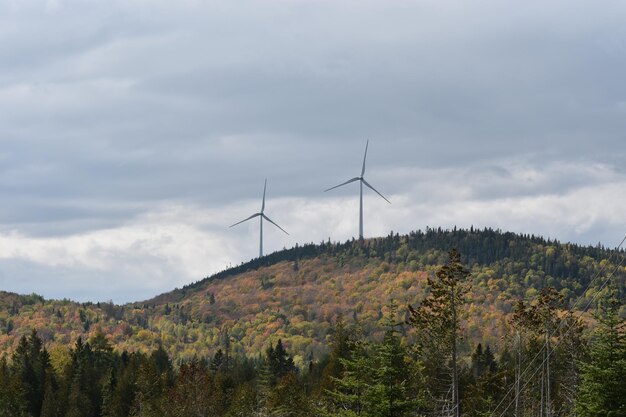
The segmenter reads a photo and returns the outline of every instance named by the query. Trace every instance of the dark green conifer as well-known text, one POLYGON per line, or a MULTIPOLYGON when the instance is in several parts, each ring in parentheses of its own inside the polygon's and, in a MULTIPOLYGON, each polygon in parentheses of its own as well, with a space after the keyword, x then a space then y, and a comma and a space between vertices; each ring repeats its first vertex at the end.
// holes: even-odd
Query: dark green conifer
POLYGON ((448 390, 441 386, 442 374, 446 373, 442 366, 449 362, 450 366, 449 374, 451 398, 450 408, 453 412, 453 416, 458 417, 460 412, 458 348, 461 337, 461 321, 465 312, 464 307, 467 302, 466 298, 470 288, 470 283, 468 279, 470 272, 466 269, 461 261, 461 255, 455 248, 448 253, 448 262, 438 270, 435 278, 428 276, 428 283, 431 291, 417 308, 408 305, 410 314, 409 323, 419 331, 419 343, 416 349, 426 356, 425 365, 430 367, 432 386, 439 392, 434 394, 444 398, 448 390), (448 359, 442 361, 441 354, 445 354, 448 359))
POLYGON ((618 315, 619 302, 613 295, 605 304, 601 304, 597 316, 599 323, 594 333, 591 341, 588 360, 581 362, 580 382, 576 404, 576 411, 579 417, 609 417, 626 416, 626 321, 620 319, 618 315))

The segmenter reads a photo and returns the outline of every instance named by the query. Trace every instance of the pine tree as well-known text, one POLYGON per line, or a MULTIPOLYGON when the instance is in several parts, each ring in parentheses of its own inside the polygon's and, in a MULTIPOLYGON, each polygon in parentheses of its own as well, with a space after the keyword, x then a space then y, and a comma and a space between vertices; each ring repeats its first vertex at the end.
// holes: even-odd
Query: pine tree
POLYGON ((371 360, 368 354, 368 344, 360 339, 350 341, 350 353, 349 358, 338 358, 343 368, 343 372, 340 378, 331 377, 333 384, 332 390, 327 390, 326 395, 329 404, 326 411, 323 415, 343 417, 352 417, 365 415, 366 398, 365 398, 366 392, 369 386, 372 372, 371 360))
POLYGON ((372 380, 371 385, 367 387, 365 396, 367 405, 365 414, 372 417, 400 417, 408 415, 417 403, 410 396, 411 377, 410 372, 411 368, 409 364, 406 349, 402 345, 397 328, 397 324, 393 322, 395 318, 395 307, 392 306, 387 329, 381 344, 377 345, 374 350, 374 366, 372 370, 372 380))
MULTIPOLYGON (((475 417, 489 415, 490 413, 502 397, 502 381, 506 373, 499 372, 498 365, 489 345, 483 350, 482 345, 479 343, 471 357, 471 367, 469 371, 468 380, 464 392, 463 404, 464 414, 470 417, 475 417)), ((506 358, 507 352, 504 360, 511 360, 506 358)))
POLYGON ((270 368, 268 359, 263 359, 259 354, 258 369, 256 377, 256 390, 255 397, 256 403, 254 408, 257 416, 269 416, 269 399, 273 385, 274 377, 270 368))
POLYGON ((495 373, 497 370, 497 364, 494 356, 489 344, 483 352, 482 344, 479 343, 476 349, 471 357, 471 367, 472 375, 475 379, 479 379, 481 376, 487 372, 495 373))
POLYGON ((270 396, 269 401, 270 416, 274 417, 305 417, 311 415, 311 408, 302 386, 295 373, 288 373, 280 379, 270 396))
POLYGON ((115 397, 116 380, 115 373, 114 369, 110 369, 108 375, 107 375, 102 388, 102 404, 101 409, 102 417, 116 417, 115 402, 115 397))
POLYGON ((273 382, 274 386, 277 381, 280 378, 291 372, 295 372, 296 370, 293 360, 284 347, 281 339, 280 338, 274 348, 271 344, 266 353, 267 361, 270 369, 274 377, 273 382))
POLYGON ((165 415, 182 416, 206 416, 215 415, 214 408, 211 397, 214 389, 214 382, 209 371, 204 363, 194 358, 192 361, 181 365, 175 384, 168 397, 170 401, 167 402, 165 415))
POLYGON ((81 365, 79 364, 73 375, 69 390, 67 402, 67 410, 66 417, 90 417, 98 415, 90 399, 83 389, 85 384, 84 379, 84 372, 81 365))
POLYGON ((167 353, 161 344, 159 344, 158 348, 152 352, 150 356, 149 361, 156 369, 158 373, 166 375, 168 382, 171 382, 173 369, 171 361, 167 353))
POLYGON ((68 387, 67 400, 64 405, 67 410, 66 417, 95 417, 100 415, 100 409, 102 401, 102 395, 100 381, 109 368, 101 368, 104 362, 95 359, 101 357, 93 352, 89 343, 83 343, 81 338, 79 337, 70 353, 71 359, 71 363, 66 376, 66 383, 68 387))
POLYGON ((225 415, 228 417, 257 417, 266 416, 267 412, 260 412, 258 405, 258 398, 257 390, 253 382, 247 381, 239 384, 233 395, 233 401, 228 413, 225 415))
POLYGON ((517 301, 512 322, 517 331, 518 371, 515 382, 519 388, 515 398, 521 413, 523 409, 532 414, 551 416, 558 410, 570 413, 572 397, 567 390, 575 391, 577 382, 577 369, 572 365, 580 354, 581 346, 580 336, 582 332, 582 324, 571 312, 564 309, 563 298, 553 287, 544 287, 537 298, 531 302, 517 301), (535 378, 529 379, 530 375, 519 374, 523 368, 530 367, 535 368, 540 365, 540 370, 534 374, 535 378), (526 362, 519 357, 526 357, 526 362), (522 375, 526 381, 521 380, 522 375))
POLYGON ((609 417, 626 416, 626 346, 625 321, 620 319, 617 313, 619 306, 618 300, 613 296, 605 304, 599 307, 598 318, 599 323, 592 339, 589 354, 589 359, 580 364, 581 371, 580 376, 579 394, 576 404, 576 411, 580 417, 609 417))
MULTIPOLYGON (((464 306, 467 302, 466 297, 470 289, 470 284, 468 280, 470 273, 462 264, 460 254, 455 248, 448 253, 448 262, 436 272, 436 278, 428 277, 430 292, 418 308, 408 306, 410 314, 408 322, 418 330, 422 339, 416 348, 432 358, 436 358, 439 354, 444 353, 448 356, 450 364, 452 402, 450 407, 455 417, 460 416, 458 346, 461 335, 461 322, 464 312, 464 306)), ((441 361, 436 361, 437 365, 441 366, 441 361)), ((438 379, 435 375, 433 379, 438 379)))
POLYGON ((3 356, 0 360, 0 417, 25 417, 27 414, 27 403, 23 392, 23 388, 17 378, 15 378, 6 360, 3 356))
POLYGON ((210 369, 215 372, 219 370, 221 367, 224 361, 224 354, 222 350, 223 349, 218 349, 211 360, 210 369))
POLYGON ((44 382, 43 389, 41 410, 40 417, 55 417, 60 414, 60 410, 58 394, 59 388, 58 382, 51 365, 49 352, 44 348, 41 352, 40 357, 40 361, 43 374, 43 378, 44 382))
POLYGON ((167 400, 167 391, 170 387, 170 376, 167 370, 162 371, 153 359, 154 353, 149 361, 141 364, 138 371, 134 382, 137 390, 134 401, 134 415, 142 417, 159 417, 165 415, 165 409, 164 404, 167 400))
POLYGON ((334 386, 334 380, 343 377, 344 367, 340 360, 347 360, 350 356, 350 336, 346 328, 342 316, 338 317, 336 322, 332 340, 332 349, 327 363, 322 373, 321 390, 332 390, 334 386))
POLYGON ((20 387, 18 395, 26 402, 28 412, 32 415, 40 416, 43 402, 46 377, 47 374, 52 372, 49 355, 43 347, 43 342, 34 328, 29 337, 22 336, 12 358, 12 372, 18 379, 17 383, 20 387))

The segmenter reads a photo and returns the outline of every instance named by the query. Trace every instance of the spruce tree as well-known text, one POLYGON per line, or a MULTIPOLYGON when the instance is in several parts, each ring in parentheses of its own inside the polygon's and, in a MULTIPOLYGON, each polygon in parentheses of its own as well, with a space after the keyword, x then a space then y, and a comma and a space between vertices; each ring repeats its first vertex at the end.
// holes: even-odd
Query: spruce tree
POLYGON ((366 400, 365 396, 371 380, 372 371, 371 360, 368 354, 368 345, 364 340, 359 339, 350 341, 350 353, 349 358, 338 358, 343 368, 342 376, 339 378, 331 377, 333 384, 333 388, 325 392, 329 403, 326 411, 323 415, 343 417, 352 417, 365 415, 366 400))
POLYGON ((270 369, 274 377, 273 384, 275 384, 278 379, 296 370, 293 360, 284 347, 281 339, 280 338, 274 348, 271 344, 266 353, 267 361, 270 369))
POLYGON ((57 380, 50 362, 50 356, 47 350, 44 347, 40 354, 40 361, 43 374, 43 384, 42 401, 40 417, 58 417, 60 412, 59 397, 59 386, 57 380))
POLYGON ((322 373, 321 390, 332 390, 334 386, 334 380, 343 377, 344 367, 340 360, 347 360, 350 356, 350 335, 346 328, 343 318, 340 315, 337 319, 332 337, 332 349, 327 363, 322 373))
POLYGON ((374 348, 374 366, 372 370, 372 380, 365 393, 366 403, 366 415, 373 417, 398 417, 407 416, 417 403, 411 397, 410 387, 411 383, 410 367, 405 347, 401 343, 399 332, 396 328, 397 324, 393 322, 395 315, 395 308, 392 309, 390 320, 382 342, 374 348))
POLYGON ((3 356, 0 360, 0 417, 25 417, 27 414, 27 403, 23 393, 23 388, 17 378, 15 378, 8 365, 6 360, 3 356))
POLYGON ((515 307, 512 322, 517 331, 517 358, 516 393, 515 398, 519 414, 525 410, 532 414, 554 415, 557 410, 571 414, 572 396, 568 391, 575 391, 578 380, 575 364, 582 348, 580 338, 582 331, 582 323, 569 311, 565 309, 562 296, 552 287, 544 287, 537 298, 529 302, 520 299, 515 307), (533 374, 521 372, 526 368, 533 369, 540 368, 533 374))
POLYGON ((271 417, 306 417, 312 415, 311 407, 308 399, 305 394, 303 387, 295 373, 289 373, 282 377, 276 386, 272 391, 268 403, 271 417))
POLYGON ((576 407, 576 411, 580 417, 609 417, 626 416, 626 346, 625 321, 620 319, 618 315, 619 302, 615 297, 611 297, 605 304, 599 307, 597 328, 593 335, 589 352, 589 359, 580 364, 580 382, 576 407))
POLYGON ((483 350, 482 345, 479 343, 471 357, 471 368, 469 369, 468 380, 464 390, 463 403, 464 414, 470 417, 476 417, 489 415, 502 397, 502 388, 505 377, 505 372, 499 372, 498 365, 489 345, 483 350))
MULTIPOLYGON (((410 315, 408 322, 418 330, 420 341, 416 348, 431 359, 445 354, 450 364, 451 396, 453 401, 449 406, 455 417, 460 415, 458 348, 461 337, 461 323, 464 313, 464 307, 467 301, 466 297, 470 289, 468 278, 470 274, 461 261, 461 256, 458 250, 453 249, 449 252, 447 263, 438 269, 434 278, 430 275, 427 280, 431 290, 419 307, 408 306, 410 315)), ((437 380, 436 370, 431 372, 433 379, 437 380)), ((435 366, 441 367, 442 363, 438 360, 435 366)), ((445 391, 438 394, 445 395, 445 391)))

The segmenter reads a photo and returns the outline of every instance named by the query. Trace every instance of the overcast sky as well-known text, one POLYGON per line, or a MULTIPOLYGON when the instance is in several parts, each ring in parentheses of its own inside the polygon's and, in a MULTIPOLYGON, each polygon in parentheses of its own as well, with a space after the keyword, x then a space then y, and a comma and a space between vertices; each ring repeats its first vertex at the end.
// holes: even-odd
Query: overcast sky
POLYGON ((493 227, 580 243, 617 246, 626 232, 626 4, 622 1, 510 1, 494 0, 340 1, 2 0, 0 8, 0 289, 22 293, 38 292, 48 298, 123 302, 147 299, 258 255, 258 222, 227 227, 259 210, 264 178, 268 179, 266 214, 291 234, 287 236, 269 224, 265 228, 265 252, 312 241, 348 239, 358 234, 358 184, 325 193, 321 191, 359 174, 366 139, 370 139, 366 179, 392 201, 391 206, 370 191, 365 194, 365 236, 377 236, 432 227, 493 227))

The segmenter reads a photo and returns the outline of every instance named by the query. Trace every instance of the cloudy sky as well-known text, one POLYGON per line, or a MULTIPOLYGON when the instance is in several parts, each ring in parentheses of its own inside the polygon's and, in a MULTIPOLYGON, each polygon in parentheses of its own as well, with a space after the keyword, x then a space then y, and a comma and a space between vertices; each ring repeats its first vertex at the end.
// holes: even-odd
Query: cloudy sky
POLYGON ((258 222, 250 222, 229 230, 227 226, 259 210, 264 178, 268 178, 267 214, 291 233, 287 236, 266 225, 265 252, 311 241, 347 239, 358 234, 358 186, 354 184, 323 194, 322 190, 358 175, 366 139, 370 139, 366 179, 392 201, 391 206, 371 192, 365 195, 365 235, 374 236, 440 226, 487 226, 586 244, 618 245, 626 230, 626 3, 619 1, 532 1, 472 0, 359 1, 25 0, 2 0, 0 10, 0 289, 24 293, 36 292, 50 298, 123 302, 145 299, 256 256, 258 249, 258 222))

